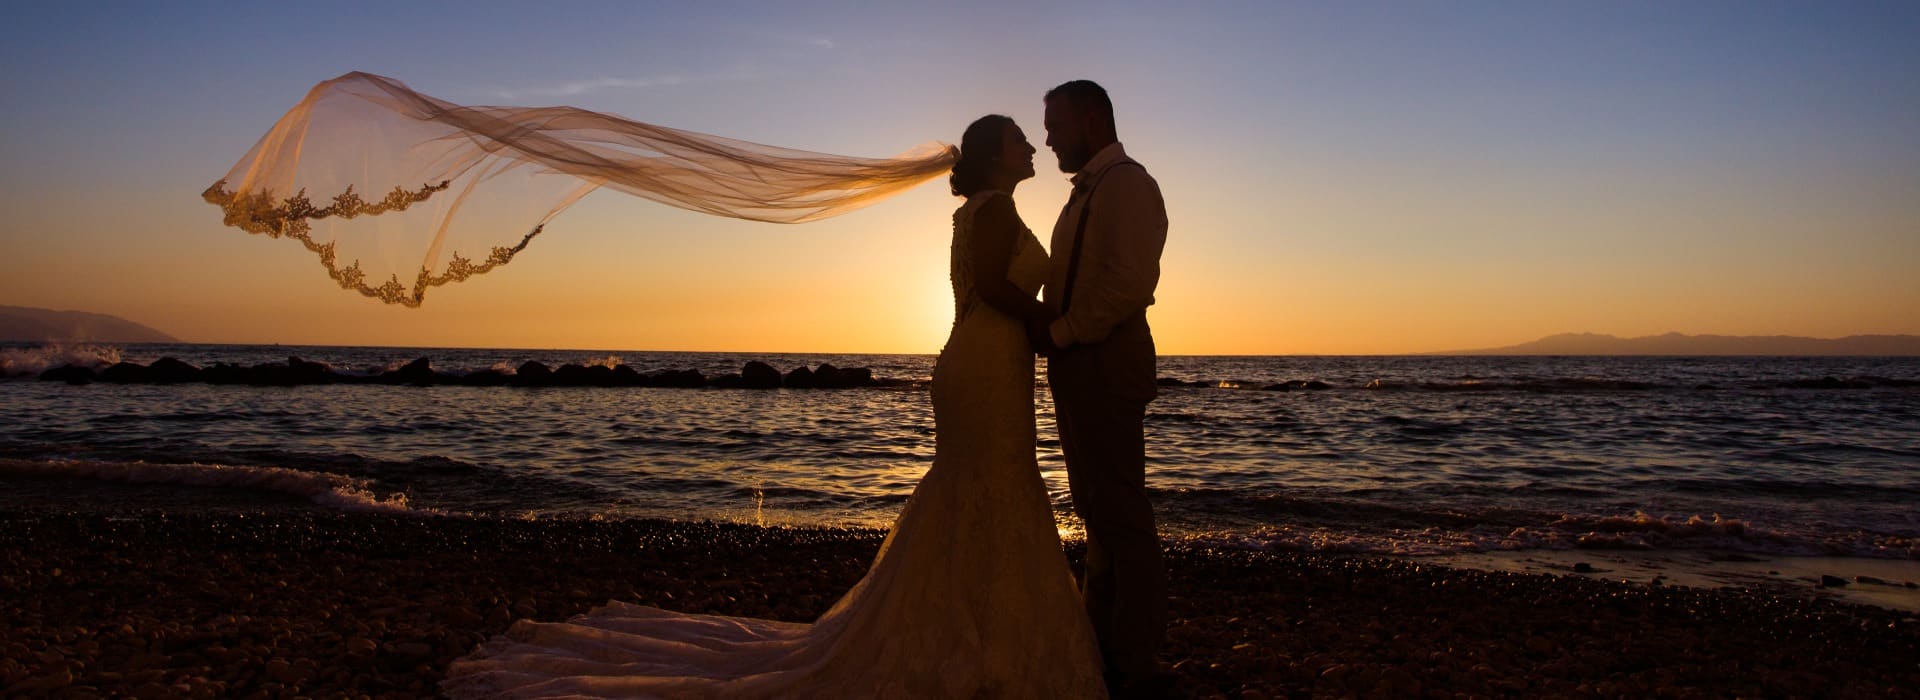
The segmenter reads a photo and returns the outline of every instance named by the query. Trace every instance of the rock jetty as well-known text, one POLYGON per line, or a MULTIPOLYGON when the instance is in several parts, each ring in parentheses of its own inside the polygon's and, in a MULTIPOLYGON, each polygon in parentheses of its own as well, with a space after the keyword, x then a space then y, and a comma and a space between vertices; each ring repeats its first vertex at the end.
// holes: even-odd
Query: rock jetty
POLYGON ((99 371, 71 364, 41 372, 40 380, 82 385, 96 382, 120 384, 162 384, 201 383, 221 385, 288 386, 339 384, 367 384, 413 386, 614 387, 793 389, 836 389, 908 385, 908 380, 875 378, 870 367, 840 368, 825 363, 815 368, 797 367, 784 374, 762 361, 747 362, 740 373, 709 376, 692 369, 662 370, 644 373, 626 365, 562 365, 556 368, 530 360, 510 373, 492 368, 459 374, 435 370, 429 358, 418 358, 399 368, 366 373, 341 372, 326 364, 290 356, 285 363, 265 363, 248 366, 220 362, 204 369, 174 358, 163 358, 148 365, 122 361, 99 371))

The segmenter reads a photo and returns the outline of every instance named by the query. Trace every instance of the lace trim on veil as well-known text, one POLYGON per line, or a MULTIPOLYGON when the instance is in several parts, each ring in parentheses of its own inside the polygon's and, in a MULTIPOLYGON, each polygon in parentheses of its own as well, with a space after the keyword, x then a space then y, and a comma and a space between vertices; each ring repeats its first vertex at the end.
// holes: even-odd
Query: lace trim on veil
POLYGON ((379 202, 366 202, 349 186, 327 207, 315 207, 303 190, 277 204, 270 191, 239 194, 226 190, 227 180, 222 179, 203 192, 203 200, 222 208, 225 215, 223 223, 249 233, 296 240, 318 255, 321 263, 340 287, 384 302, 413 308, 421 305, 427 288, 464 280, 507 263, 544 229, 544 224, 537 225, 512 247, 494 247, 486 260, 478 265, 454 251, 444 273, 436 275, 423 265, 409 290, 395 273, 377 287, 368 285, 358 259, 343 268, 337 265, 336 242, 318 243, 312 237, 309 221, 335 217, 349 219, 363 215, 372 216, 404 209, 450 187, 449 180, 410 191, 398 186, 379 202))
POLYGON ((797 223, 839 215, 907 189, 950 169, 958 149, 933 143, 892 158, 858 158, 792 150, 668 128, 572 107, 463 106, 421 94, 390 78, 355 71, 316 85, 222 178, 203 192, 202 199, 223 209, 224 223, 249 233, 296 240, 316 255, 338 286, 390 304, 419 307, 428 289, 486 273, 513 260, 557 213, 602 187, 701 213, 777 223, 797 223), (325 207, 314 204, 307 192, 338 192, 325 207), (489 250, 483 261, 463 257, 459 251, 489 250), (387 191, 377 202, 364 199, 361 191, 387 191), (376 225, 351 220, 386 216, 376 225))

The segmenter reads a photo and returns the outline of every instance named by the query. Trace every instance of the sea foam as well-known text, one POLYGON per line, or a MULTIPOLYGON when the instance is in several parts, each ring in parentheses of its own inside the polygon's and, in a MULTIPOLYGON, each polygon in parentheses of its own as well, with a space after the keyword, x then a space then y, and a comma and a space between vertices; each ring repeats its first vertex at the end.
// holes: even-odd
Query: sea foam
POLYGON ((122 350, 118 347, 92 344, 62 345, 57 344, 37 347, 0 349, 0 377, 33 377, 49 369, 70 365, 80 366, 97 371, 122 361, 122 350))
POLYGON ((292 495, 335 510, 410 515, 453 515, 445 511, 411 507, 404 494, 396 493, 383 498, 371 490, 369 483, 338 474, 304 471, 286 468, 192 463, 183 464, 130 461, 0 459, 0 474, 18 476, 87 479, 135 484, 161 484, 185 486, 235 488, 292 495))
POLYGON ((1254 527, 1228 531, 1204 531, 1185 534, 1180 539, 1195 544, 1273 551, 1422 556, 1522 550, 1718 551, 1770 556, 1839 556, 1884 559, 1920 559, 1920 539, 1896 534, 1828 532, 1787 526, 1763 527, 1746 521, 1718 516, 1658 516, 1636 511, 1632 516, 1565 516, 1539 527, 1491 526, 1370 529, 1290 525, 1254 527))

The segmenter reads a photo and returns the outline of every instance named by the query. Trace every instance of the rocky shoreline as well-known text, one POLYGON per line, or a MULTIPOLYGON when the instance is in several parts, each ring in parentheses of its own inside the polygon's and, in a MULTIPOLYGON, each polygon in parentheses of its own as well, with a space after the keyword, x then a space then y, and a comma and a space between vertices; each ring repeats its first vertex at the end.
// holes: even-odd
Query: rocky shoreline
MULTIPOLYGON (((22 509, 0 512, 0 695, 28 697, 418 697, 432 695, 448 663, 518 619, 562 620, 613 598, 687 611, 805 621, 821 613, 863 573, 883 534, 868 530, 804 529, 687 522, 433 518, 333 512, 287 504, 198 510, 128 509, 117 513, 22 509)), ((1638 585, 1567 576, 1470 571, 1395 559, 1178 547, 1170 550, 1173 619, 1165 655, 1180 697, 1920 697, 1920 619, 1897 611, 1737 590, 1638 585)))
MULTIPOLYGON (((245 365, 218 363, 204 368, 167 356, 146 365, 123 361, 102 367, 68 364, 21 376, 76 385, 97 383, 163 385, 201 383, 218 385, 285 386, 356 384, 415 386, 534 387, 628 387, 760 389, 835 389, 915 386, 923 381, 875 376, 870 367, 795 366, 784 373, 763 361, 748 361, 738 372, 707 375, 691 368, 642 372, 626 364, 565 364, 555 367, 531 360, 509 370, 492 368, 467 372, 445 372, 434 369, 430 358, 420 357, 394 370, 385 367, 346 372, 330 365, 293 356, 286 361, 245 365)), ((1242 390, 1269 392, 1315 392, 1342 389, 1389 392, 1481 393, 1492 392, 1559 393, 1673 391, 1715 391, 1724 388, 1712 385, 1674 386, 1660 383, 1586 377, 1511 381, 1407 382, 1379 379, 1341 387, 1318 379, 1263 381, 1240 379, 1186 380, 1161 376, 1155 381, 1165 388, 1242 390)), ((1831 377, 1769 380, 1753 387, 1792 390, 1920 389, 1920 380, 1866 376, 1841 378, 1831 377)))
POLYGON ((814 368, 800 366, 783 373, 763 362, 748 361, 739 373, 707 376, 690 368, 642 373, 625 364, 565 364, 555 368, 533 360, 522 364, 512 372, 489 369, 460 374, 434 371, 430 358, 418 358, 397 369, 355 373, 338 371, 328 364, 289 357, 286 363, 264 363, 248 366, 220 363, 203 368, 166 356, 148 365, 121 361, 98 371, 71 363, 39 373, 39 380, 81 385, 97 382, 120 384, 168 384, 203 383, 219 385, 286 386, 341 384, 370 384, 420 386, 610 387, 723 388, 773 389, 780 388, 851 388, 907 385, 911 381, 875 378, 869 367, 839 368, 827 363, 814 368))

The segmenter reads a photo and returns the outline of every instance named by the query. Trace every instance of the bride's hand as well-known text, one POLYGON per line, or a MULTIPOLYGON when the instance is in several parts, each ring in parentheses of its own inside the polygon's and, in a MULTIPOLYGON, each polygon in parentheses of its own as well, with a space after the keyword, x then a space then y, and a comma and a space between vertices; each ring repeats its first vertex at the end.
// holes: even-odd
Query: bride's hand
POLYGON ((1058 352, 1060 348, 1055 345, 1052 339, 1050 330, 1051 318, 1030 317, 1026 321, 1026 330, 1029 342, 1034 352, 1039 355, 1050 356, 1058 352))

